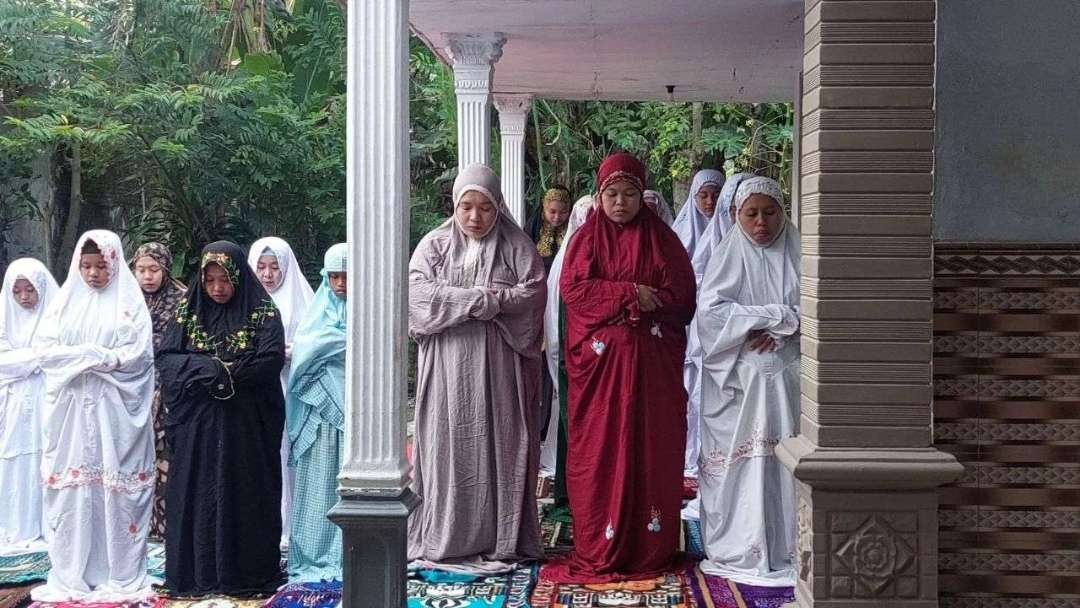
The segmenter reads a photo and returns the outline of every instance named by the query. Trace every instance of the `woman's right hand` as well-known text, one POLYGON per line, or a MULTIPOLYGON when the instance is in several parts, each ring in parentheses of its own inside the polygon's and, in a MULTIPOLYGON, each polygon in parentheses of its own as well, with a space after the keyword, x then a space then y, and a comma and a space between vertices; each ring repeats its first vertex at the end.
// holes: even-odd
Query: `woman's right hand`
POLYGON ((643 312, 652 312, 663 306, 658 294, 658 290, 650 286, 638 284, 637 287, 639 309, 643 312))
POLYGON ((762 354, 776 350, 778 343, 764 330, 751 330, 747 336, 747 343, 750 350, 762 354))

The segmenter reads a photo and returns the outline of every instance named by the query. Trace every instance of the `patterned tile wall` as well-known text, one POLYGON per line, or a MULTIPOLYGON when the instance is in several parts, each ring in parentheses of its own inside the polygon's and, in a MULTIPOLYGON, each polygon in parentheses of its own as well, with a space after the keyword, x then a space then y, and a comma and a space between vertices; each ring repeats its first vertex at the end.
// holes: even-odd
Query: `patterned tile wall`
POLYGON ((939 584, 942 608, 1080 608, 1080 257, 1080 247, 1043 247, 1032 249, 937 245, 935 254, 934 375, 935 392, 934 434, 937 447, 955 455, 966 468, 961 480, 941 490, 939 518, 939 584))

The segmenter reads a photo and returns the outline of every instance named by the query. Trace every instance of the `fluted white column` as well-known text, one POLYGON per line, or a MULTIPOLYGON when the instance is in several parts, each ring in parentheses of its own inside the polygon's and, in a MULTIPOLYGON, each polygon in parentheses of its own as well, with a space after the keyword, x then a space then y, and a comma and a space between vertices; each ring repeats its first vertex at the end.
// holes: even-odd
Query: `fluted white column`
POLYGON ((532 96, 527 94, 495 94, 494 103, 499 115, 499 127, 501 139, 501 185, 505 201, 517 223, 523 227, 526 220, 526 209, 524 172, 525 132, 528 112, 532 101, 532 96))
POLYGON ((502 55, 502 48, 506 39, 504 35, 497 33, 484 34, 447 34, 445 38, 448 51, 453 61, 457 107, 458 152, 459 169, 474 163, 490 164, 491 98, 491 84, 494 65, 502 55))
POLYGON ((404 447, 406 428, 406 324, 408 240, 409 230, 408 181, 409 162, 408 103, 408 24, 409 4, 407 0, 369 0, 351 4, 348 11, 346 160, 347 164, 347 229, 351 263, 348 290, 348 320, 350 333, 346 354, 346 422, 339 492, 344 496, 398 494, 407 486, 408 468, 404 447))

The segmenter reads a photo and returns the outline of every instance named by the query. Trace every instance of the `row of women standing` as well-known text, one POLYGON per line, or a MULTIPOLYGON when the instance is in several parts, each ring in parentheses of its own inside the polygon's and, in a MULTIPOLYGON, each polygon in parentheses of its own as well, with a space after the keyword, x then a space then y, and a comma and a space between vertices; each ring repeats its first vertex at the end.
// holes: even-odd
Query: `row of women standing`
POLYGON ((538 435, 542 420, 564 448, 546 457, 566 483, 565 515, 573 518, 574 552, 545 566, 543 577, 569 582, 601 582, 654 576, 676 565, 684 469, 696 467, 701 478, 701 519, 707 557, 702 570, 748 584, 792 585, 793 482, 771 451, 779 440, 796 432, 799 232, 785 218, 779 184, 767 178, 739 175, 726 184, 722 172, 705 172, 696 177, 690 199, 670 228, 655 194, 647 201, 645 168, 636 158, 618 153, 603 161, 596 179, 597 193, 568 208, 569 196, 548 193, 533 243, 506 213, 497 177, 482 164, 464 168, 454 185, 454 216, 420 242, 410 263, 409 328, 419 346, 414 490, 424 500, 411 519, 408 554, 414 565, 474 573, 506 571, 518 561, 541 557, 534 491, 539 464, 538 435), (560 405, 547 416, 537 415, 540 369, 546 362, 560 405), (697 393, 698 416, 687 412, 687 393, 697 393), (549 215, 549 196, 563 211, 549 215), (570 211, 567 228, 558 223, 570 211))
POLYGON ((346 261, 345 244, 327 251, 321 287, 313 296, 287 243, 272 237, 254 243, 248 260, 235 244, 220 241, 204 248, 190 291, 170 279, 171 257, 161 244, 145 244, 133 257, 134 274, 126 265, 119 237, 97 229, 79 238, 64 286, 58 287, 40 261, 17 259, 6 271, 0 303, 0 443, 0 556, 47 550, 52 564, 47 583, 32 592, 39 601, 121 602, 140 599, 153 593, 146 569, 148 536, 165 538, 167 593, 193 597, 217 592, 237 596, 271 594, 282 582, 279 545, 289 541, 290 580, 301 581, 340 578, 340 536, 324 514, 334 502, 343 417, 346 261), (284 479, 294 469, 302 481, 294 497, 284 479))

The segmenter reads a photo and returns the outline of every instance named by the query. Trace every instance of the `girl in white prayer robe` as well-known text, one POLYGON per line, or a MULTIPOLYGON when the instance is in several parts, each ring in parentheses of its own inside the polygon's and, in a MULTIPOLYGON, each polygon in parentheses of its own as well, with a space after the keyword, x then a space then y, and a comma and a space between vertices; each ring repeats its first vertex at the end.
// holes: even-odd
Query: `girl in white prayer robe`
POLYGON ((31 591, 34 601, 107 603, 138 602, 153 595, 147 569, 147 540, 151 517, 156 469, 153 426, 154 363, 152 321, 138 283, 125 261, 119 236, 109 231, 93 230, 82 235, 76 246, 66 281, 49 307, 33 342, 44 377, 41 480, 44 486, 45 531, 52 566, 46 584, 31 591))
MULTIPOLYGON (((684 471, 684 477, 697 477, 700 454, 701 355, 701 346, 698 338, 697 323, 698 312, 688 328, 687 354, 684 364, 684 385, 688 394, 688 424, 684 471)), ((696 284, 700 288, 708 262, 724 237, 731 232, 734 222, 731 210, 734 206, 735 195, 740 184, 754 175, 749 173, 739 173, 727 179, 721 188, 715 212, 708 222, 698 241, 692 260, 696 284)), ((682 518, 688 520, 699 520, 700 496, 696 496, 682 509, 682 518)))
POLYGON ((42 536, 42 492, 39 473, 41 456, 40 434, 43 382, 38 363, 31 347, 32 339, 50 301, 56 297, 59 287, 45 266, 37 259, 23 258, 11 263, 5 274, 0 295, 0 490, 0 558, 40 552, 47 548, 42 536))
MULTIPOLYGON (((724 172, 713 169, 701 169, 694 175, 687 198, 671 226, 678 236, 692 261, 700 248, 708 245, 701 240, 709 225, 720 215, 718 205, 722 189, 726 182, 724 172)), ((697 384, 700 367, 692 357, 691 351, 694 347, 694 340, 689 334, 692 327, 688 327, 688 349, 684 363, 684 385, 690 395, 687 404, 687 439, 684 455, 684 479, 695 479, 698 475, 698 465, 699 440, 697 430, 699 426, 699 399, 697 394, 691 391, 697 384)), ((696 279, 700 286, 700 275, 696 279)))
POLYGON ((703 363, 700 483, 702 536, 707 558, 700 566, 705 573, 722 576, 739 583, 761 586, 790 586, 794 584, 794 484, 792 476, 773 453, 780 440, 797 434, 799 394, 799 286, 800 234, 784 215, 780 185, 768 178, 756 177, 743 181, 736 194, 735 228, 723 239, 706 267, 699 293, 697 325, 703 363))
MULTIPOLYGON (((285 334, 286 350, 286 360, 280 376, 283 394, 288 394, 288 382, 290 374, 292 348, 296 331, 308 307, 314 299, 314 292, 306 279, 291 247, 286 241, 277 237, 263 237, 251 245, 248 256, 248 263, 280 312, 285 334)), ((283 434, 281 449, 282 485, 281 507, 282 531, 280 546, 283 551, 288 549, 291 526, 293 488, 295 480, 295 468, 289 465, 289 442, 287 434, 283 434)))

